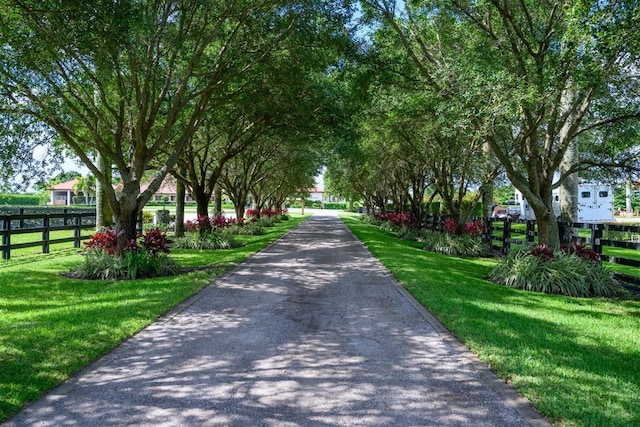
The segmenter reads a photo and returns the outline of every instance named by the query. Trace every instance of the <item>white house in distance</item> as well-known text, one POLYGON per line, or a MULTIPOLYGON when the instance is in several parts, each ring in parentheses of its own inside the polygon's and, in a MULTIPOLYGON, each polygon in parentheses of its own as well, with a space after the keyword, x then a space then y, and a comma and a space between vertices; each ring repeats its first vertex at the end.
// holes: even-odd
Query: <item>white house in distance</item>
POLYGON ((323 202, 324 200, 324 195, 325 193, 323 189, 319 187, 313 187, 309 189, 309 200, 314 201, 323 202))
POLYGON ((50 200, 49 204, 56 206, 68 206, 72 204, 73 198, 77 195, 75 192, 75 187, 77 183, 76 179, 69 181, 65 182, 54 185, 49 188, 50 192, 50 200))
MULTIPOLYGON (((56 206, 68 206, 73 204, 74 197, 79 196, 83 196, 83 192, 76 193, 75 188, 77 180, 69 181, 54 185, 49 188, 50 192, 50 199, 49 204, 56 206)), ((166 195, 168 202, 175 202, 177 197, 175 181, 167 179, 162 184, 158 191, 153 196, 152 201, 161 202, 166 195)), ((142 184, 141 189, 143 192, 148 186, 147 184, 142 184)), ((191 201, 191 198, 187 194, 187 201, 191 201)))

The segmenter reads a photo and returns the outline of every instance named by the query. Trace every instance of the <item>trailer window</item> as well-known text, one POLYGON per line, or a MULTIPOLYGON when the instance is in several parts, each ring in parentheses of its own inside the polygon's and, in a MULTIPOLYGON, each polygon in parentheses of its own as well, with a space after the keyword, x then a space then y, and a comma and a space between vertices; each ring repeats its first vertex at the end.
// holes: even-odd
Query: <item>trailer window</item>
POLYGON ((590 198, 591 196, 591 195, 590 191, 585 191, 581 192, 581 197, 584 198, 590 198))
POLYGON ((599 197, 604 198, 608 197, 608 191, 600 191, 599 193, 599 197))

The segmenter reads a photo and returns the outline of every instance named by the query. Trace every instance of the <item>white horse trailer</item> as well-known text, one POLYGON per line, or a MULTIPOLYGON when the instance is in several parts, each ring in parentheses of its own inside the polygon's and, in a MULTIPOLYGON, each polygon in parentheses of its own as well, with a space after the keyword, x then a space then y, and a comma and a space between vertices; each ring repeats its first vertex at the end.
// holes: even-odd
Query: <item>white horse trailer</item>
POLYGON ((578 222, 610 222, 614 220, 614 198, 612 186, 603 184, 580 184, 578 192, 578 222))
MULTIPOLYGON (((610 185, 600 184, 585 183, 578 186, 578 213, 577 222, 610 222, 614 220, 613 213, 613 190, 610 185)), ((520 207, 520 219, 531 220, 535 219, 535 215, 527 200, 523 196, 521 192, 515 189, 515 201, 520 207)), ((560 216, 561 201, 559 195, 559 190, 553 190, 553 209, 556 217, 560 216)))

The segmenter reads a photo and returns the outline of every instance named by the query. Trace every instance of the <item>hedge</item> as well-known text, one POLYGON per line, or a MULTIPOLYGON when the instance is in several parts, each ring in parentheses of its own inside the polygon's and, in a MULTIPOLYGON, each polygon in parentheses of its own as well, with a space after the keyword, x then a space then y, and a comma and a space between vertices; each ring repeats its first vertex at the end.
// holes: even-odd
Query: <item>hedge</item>
POLYGON ((45 201, 43 196, 39 194, 20 194, 2 193, 0 196, 0 205, 27 206, 33 206, 42 204, 45 201))
POLYGON ((329 209, 346 210, 347 208, 347 204, 345 203, 331 202, 326 202, 322 205, 324 209, 329 209))

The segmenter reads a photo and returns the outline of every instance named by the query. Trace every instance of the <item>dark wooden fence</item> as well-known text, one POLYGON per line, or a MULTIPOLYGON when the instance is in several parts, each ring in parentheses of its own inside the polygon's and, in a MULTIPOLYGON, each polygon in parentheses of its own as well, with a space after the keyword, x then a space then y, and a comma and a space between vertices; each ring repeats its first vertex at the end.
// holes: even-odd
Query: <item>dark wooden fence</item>
MULTIPOLYGON (((565 242, 573 241, 582 244, 589 244, 598 255, 600 260, 632 267, 640 267, 640 260, 602 253, 604 248, 620 248, 632 250, 640 250, 640 227, 636 226, 601 223, 569 223, 559 222, 558 226, 561 240, 565 242)), ((527 221, 489 218, 484 220, 485 228, 483 239, 496 251, 506 254, 510 251, 512 245, 520 245, 537 242, 537 228, 535 219, 527 221)), ((640 278, 619 273, 615 273, 622 279, 629 282, 640 284, 640 278)))
MULTIPOLYGON (((64 211, 60 213, 24 213, 24 209, 20 208, 17 213, 0 215, 0 234, 2 241, 0 248, 3 259, 10 259, 11 250, 32 247, 41 247, 43 253, 49 253, 50 244, 73 242, 75 247, 79 248, 82 240, 88 239, 88 236, 82 236, 81 229, 95 229, 96 223, 95 211, 91 212, 70 212, 64 211), (42 240, 12 244, 11 237, 16 235, 29 233, 42 233, 42 240), (73 237, 50 239, 51 232, 58 230, 73 230, 73 237)), ((59 208, 56 212, 60 212, 59 208)))

